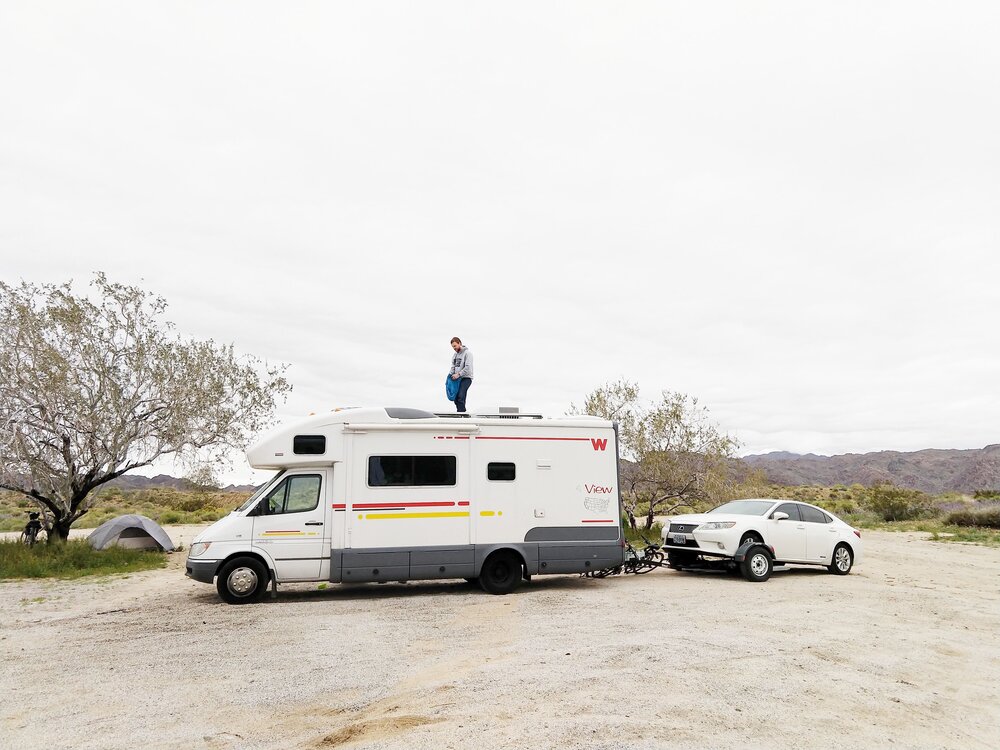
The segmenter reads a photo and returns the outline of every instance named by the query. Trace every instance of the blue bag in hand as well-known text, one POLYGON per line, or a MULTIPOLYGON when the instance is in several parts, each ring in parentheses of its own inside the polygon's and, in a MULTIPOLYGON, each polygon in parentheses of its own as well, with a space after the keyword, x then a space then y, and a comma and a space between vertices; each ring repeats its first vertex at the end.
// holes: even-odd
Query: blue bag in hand
POLYGON ((459 391, 460 384, 460 380, 452 379, 450 374, 446 376, 446 394, 449 401, 454 401, 459 391))

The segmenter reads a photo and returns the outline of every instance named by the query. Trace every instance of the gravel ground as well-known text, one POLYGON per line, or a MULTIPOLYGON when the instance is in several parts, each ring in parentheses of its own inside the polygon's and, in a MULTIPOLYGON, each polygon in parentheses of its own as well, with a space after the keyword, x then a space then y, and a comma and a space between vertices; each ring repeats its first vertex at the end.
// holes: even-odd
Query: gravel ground
MULTIPOLYGON (((764 585, 720 575, 658 571, 642 576, 597 581, 565 576, 537 578, 509 597, 489 596, 463 582, 283 587, 278 600, 240 608, 221 603, 212 587, 185 579, 182 552, 163 570, 87 582, 0 582, 0 695, 0 746, 15 748, 381 748, 547 747, 584 748, 828 748, 838 744, 916 748, 997 748, 1000 742, 1000 550, 928 541, 915 534, 866 533, 866 562, 845 578, 806 568, 777 573, 764 585)), ((172 528, 174 540, 190 540, 192 528, 172 528)))

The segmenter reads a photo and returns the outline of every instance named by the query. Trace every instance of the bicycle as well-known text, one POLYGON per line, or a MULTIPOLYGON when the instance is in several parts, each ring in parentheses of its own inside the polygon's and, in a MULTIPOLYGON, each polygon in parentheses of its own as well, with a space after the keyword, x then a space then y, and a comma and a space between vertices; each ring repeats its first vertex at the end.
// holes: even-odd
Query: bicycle
POLYGON ((37 512, 30 512, 28 521, 20 535, 19 542, 29 547, 33 546, 39 541, 38 537, 42 530, 42 525, 39 519, 41 515, 37 512))
POLYGON ((664 555, 661 549, 661 545, 652 543, 641 534, 639 535, 647 544, 641 551, 636 549, 629 541, 625 540, 625 551, 623 564, 595 571, 588 571, 581 574, 582 577, 601 578, 623 574, 644 574, 664 565, 664 555))

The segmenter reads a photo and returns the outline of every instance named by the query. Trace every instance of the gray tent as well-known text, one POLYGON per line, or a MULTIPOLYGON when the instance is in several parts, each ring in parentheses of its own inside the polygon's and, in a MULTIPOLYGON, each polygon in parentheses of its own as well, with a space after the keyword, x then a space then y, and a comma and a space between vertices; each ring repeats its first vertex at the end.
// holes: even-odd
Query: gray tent
POLYGON ((135 548, 161 549, 168 552, 174 550, 175 546, 162 527, 148 517, 135 514, 126 514, 107 521, 96 528, 87 539, 92 547, 99 550, 112 546, 135 548))

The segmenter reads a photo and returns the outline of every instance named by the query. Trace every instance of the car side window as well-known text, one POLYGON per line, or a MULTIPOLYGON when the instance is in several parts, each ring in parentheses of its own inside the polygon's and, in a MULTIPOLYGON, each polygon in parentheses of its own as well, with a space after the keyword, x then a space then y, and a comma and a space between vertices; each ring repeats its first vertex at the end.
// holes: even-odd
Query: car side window
POLYGON ((801 520, 799 512, 799 506, 795 503, 785 503, 776 507, 774 512, 783 512, 788 514, 788 520, 797 521, 801 520))
POLYGON ((261 515, 274 515, 314 510, 318 505, 321 482, 321 477, 317 475, 295 475, 287 478, 272 490, 261 502, 261 515))
POLYGON ((800 511, 803 521, 811 523, 828 523, 828 518, 821 510, 808 506, 802 505, 800 507, 800 511))

